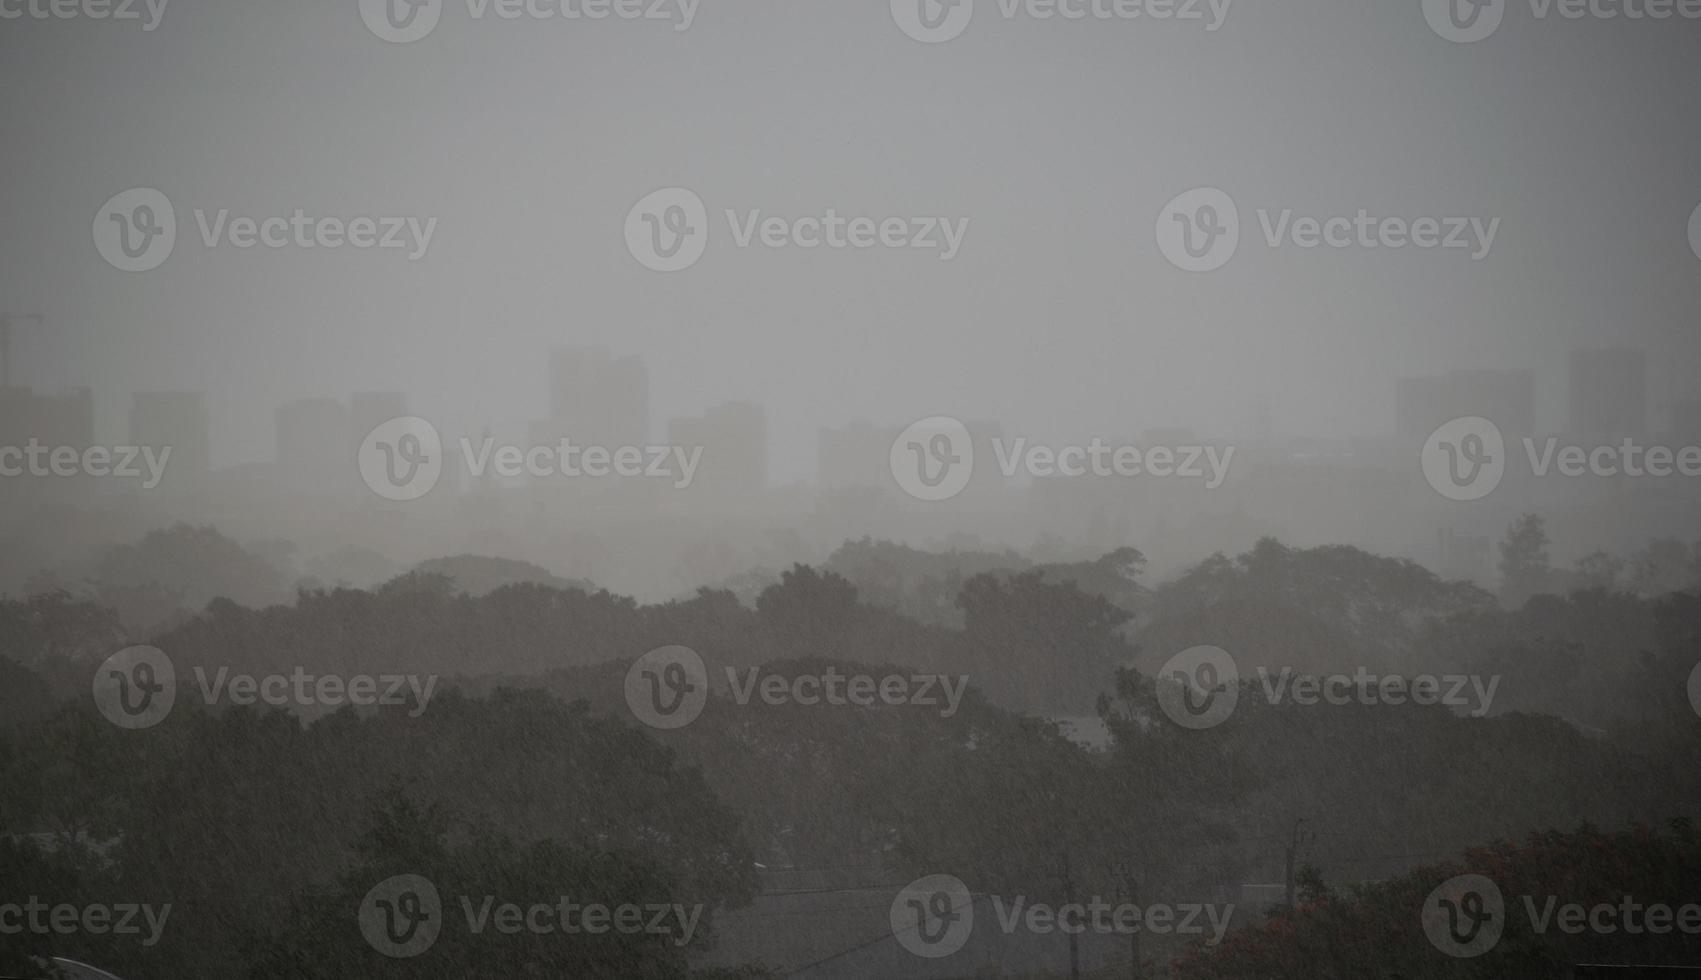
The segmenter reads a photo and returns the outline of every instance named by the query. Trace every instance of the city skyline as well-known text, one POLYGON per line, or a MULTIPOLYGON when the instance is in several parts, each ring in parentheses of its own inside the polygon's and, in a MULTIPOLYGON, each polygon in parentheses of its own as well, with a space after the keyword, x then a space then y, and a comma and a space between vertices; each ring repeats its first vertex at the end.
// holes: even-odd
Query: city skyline
MULTIPOLYGON (((1396 374, 1391 381, 1389 418, 1381 425, 1328 434, 1306 433, 1273 426, 1270 435, 1281 440, 1321 440, 1338 443, 1394 437, 1421 438, 1449 419, 1480 414, 1515 435, 1573 434, 1701 437, 1701 398, 1658 398, 1648 384, 1647 352, 1627 347, 1586 347, 1567 351, 1564 371, 1543 373, 1532 368, 1456 367, 1432 374, 1396 374), (1639 414, 1641 421, 1627 427, 1583 421, 1591 414, 1616 419, 1639 414), (1616 394, 1581 397, 1579 393, 1614 387, 1616 394)), ((648 391, 648 362, 638 354, 611 355, 608 346, 559 346, 548 349, 550 361, 538 384, 545 412, 530 418, 475 418, 457 422, 429 419, 443 431, 471 437, 494 431, 513 441, 544 445, 566 438, 579 445, 645 445, 666 439, 672 424, 754 401, 734 397, 708 402, 693 413, 658 418, 648 391), (634 387, 640 394, 636 401, 622 393, 609 405, 610 394, 634 387), (577 386, 565 384, 567 373, 577 379, 577 386), (566 393, 578 387, 574 401, 566 393)), ((208 416, 208 431, 188 438, 188 468, 214 470, 262 463, 301 462, 309 455, 324 459, 337 452, 345 437, 326 435, 312 447, 285 447, 280 414, 301 410, 350 415, 349 421, 319 425, 354 434, 354 444, 381 421, 408 414, 401 406, 414 404, 407 391, 356 390, 342 395, 302 395, 277 404, 265 440, 236 440, 236 447, 214 443, 212 416, 208 416), (394 410, 369 407, 353 422, 352 407, 363 398, 394 410), (262 441, 272 447, 270 452, 255 450, 262 441)), ((81 385, 53 392, 14 382, 11 397, 23 404, 67 406, 77 399, 73 413, 85 413, 95 442, 138 441, 133 434, 139 405, 177 401, 177 411, 195 414, 181 399, 208 401, 207 389, 139 389, 131 393, 121 425, 114 425, 114 406, 94 397, 94 389, 81 385)), ((865 426, 893 436, 913 419, 846 418, 817 428, 807 467, 777 465, 772 442, 761 466, 778 475, 768 485, 835 483, 823 478, 822 449, 834 435, 865 426)), ((1212 430, 1190 425, 1143 425, 1137 419, 1063 431, 1065 438, 1132 438, 1160 429, 1179 429, 1223 440, 1257 443, 1264 419, 1252 413, 1238 429, 1212 430)), ((996 425, 1022 430, 1032 439, 1052 435, 998 418, 996 425)), ((77 431, 56 414, 55 431, 77 431)))
MULTIPOLYGON (((1347 436, 1391 412, 1393 376, 1469 367, 1564 372, 1569 349, 1630 343, 1650 353, 1650 397, 1671 402, 1701 370, 1701 287, 1685 226, 1700 201, 1701 130, 1691 125, 1692 25, 1546 23, 1463 46, 1436 38, 1415 0, 1349 18, 1327 0, 1241 10, 1218 32, 1157 25, 983 21, 949 45, 916 44, 880 5, 804 13, 764 0, 701 16, 685 33, 611 22, 586 32, 454 19, 417 44, 385 45, 343 6, 251 14, 202 8, 126 45, 113 33, 47 29, 0 37, 0 54, 38 107, 13 127, 6 209, 20 232, 0 252, 3 307, 49 314, 46 328, 18 330, 15 377, 45 386, 200 388, 220 407, 211 441, 221 458, 260 460, 274 406, 293 397, 368 389, 409 391, 419 412, 451 420, 545 418, 529 358, 562 342, 636 353, 650 365, 654 418, 682 417, 734 399, 771 406, 776 479, 800 480, 813 471, 817 430, 855 418, 1000 417, 1055 435, 1112 420, 1233 432, 1267 400, 1277 430, 1347 436), (972 221, 957 257, 732 246, 723 213, 799 216, 927 214, 972 221), (1299 216, 1464 214, 1502 221, 1489 257, 1266 246, 1258 211, 1299 216), (392 215, 439 219, 429 252, 413 263, 403 254, 203 247, 195 210, 234 217, 392 215), (1163 202, 1202 184, 1221 188, 1241 206, 1244 246, 1229 266, 1200 277, 1172 268, 1151 239, 1163 202), (621 226, 634 202, 662 187, 692 188, 713 218, 716 245, 689 271, 656 274, 629 255, 621 226), (109 267, 89 239, 101 202, 130 187, 156 187, 180 209, 178 253, 162 268, 132 275, 109 267), (66 144, 55 118, 78 119, 77 132, 121 134, 125 149, 49 166, 32 149, 66 144), (324 107, 307 120, 281 92, 324 107), (1194 80, 1183 94, 1152 80, 1194 80)), ((1565 403, 1542 397, 1543 428, 1565 403)))

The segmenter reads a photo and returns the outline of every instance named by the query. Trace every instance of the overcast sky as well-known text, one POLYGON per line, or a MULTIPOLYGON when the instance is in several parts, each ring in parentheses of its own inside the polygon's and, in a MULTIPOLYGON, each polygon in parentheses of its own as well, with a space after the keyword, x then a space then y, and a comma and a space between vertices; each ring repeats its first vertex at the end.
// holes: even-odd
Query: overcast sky
POLYGON ((95 387, 100 435, 120 439, 130 391, 190 387, 209 392, 217 463, 270 458, 272 410, 285 399, 376 388, 406 390, 415 409, 450 426, 537 417, 546 413, 545 349, 595 343, 648 361, 655 423, 734 398, 767 406, 777 479, 812 476, 816 428, 858 418, 899 423, 934 414, 1003 419, 1011 434, 1085 439, 1180 423, 1215 433, 1247 430, 1263 398, 1279 431, 1336 434, 1391 430, 1394 377, 1453 367, 1534 367, 1542 424, 1563 422, 1565 351, 1584 344, 1646 347, 1654 402, 1693 395, 1701 366, 1701 263, 1685 237, 1701 188, 1701 21, 1540 20, 1519 0, 1491 38, 1455 45, 1430 30, 1419 0, 1236 2, 1214 33, 1199 22, 1007 19, 986 0, 960 38, 926 45, 903 34, 885 0, 703 0, 688 31, 668 22, 471 19, 465 0, 449 0, 435 31, 416 43, 386 44, 365 27, 353 0, 171 0, 156 30, 114 21, 0 19, 1 311, 48 313, 48 326, 19 334, 15 381, 95 387), (738 249, 722 212, 968 218, 962 251, 948 262, 929 250, 738 249), (1493 249, 1480 261, 1456 250, 1267 247, 1258 208, 1297 214, 1500 218, 1493 249), (428 252, 204 247, 193 210, 261 218, 299 209, 311 216, 437 219, 428 252), (1160 253, 1153 230, 1166 201, 1200 185, 1223 188, 1239 206, 1243 234, 1234 260, 1212 273, 1181 272, 1160 253), (712 238, 702 261, 680 273, 651 272, 627 252, 627 211, 650 191, 675 185, 693 189, 707 205, 712 238), (156 187, 174 203, 179 229, 172 257, 152 272, 122 273, 97 253, 90 227, 105 200, 130 187, 156 187))

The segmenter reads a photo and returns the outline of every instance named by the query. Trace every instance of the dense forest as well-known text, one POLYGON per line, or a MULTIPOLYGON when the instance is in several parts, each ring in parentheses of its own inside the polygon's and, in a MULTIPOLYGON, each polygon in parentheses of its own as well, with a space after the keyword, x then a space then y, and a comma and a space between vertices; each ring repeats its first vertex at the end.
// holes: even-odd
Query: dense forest
MULTIPOLYGON (((0 873, 10 901, 133 910, 136 929, 26 929, 0 937, 0 971, 41 977, 54 956, 94 964, 132 980, 193 977, 763 977, 798 967, 764 960, 751 932, 803 929, 763 903, 782 875, 858 875, 895 895, 907 880, 948 873, 974 896, 1023 896, 1029 902, 1211 903, 1233 907, 1222 940, 1146 930, 1070 946, 1031 975, 1222 977, 1418 976, 1547 977, 1576 962, 1696 963, 1698 930, 1579 935, 1529 927, 1520 902, 1682 904, 1701 898, 1701 717, 1693 700, 1701 612, 1696 584, 1634 556, 1606 578, 1537 568, 1546 591, 1500 596, 1351 548, 1294 549, 1267 539, 1242 556, 1213 555, 1172 580, 1145 583, 1143 557, 1127 547, 1083 564, 1043 565, 1012 554, 925 552, 873 540, 848 543, 821 568, 794 566, 745 600, 723 588, 652 606, 496 559, 442 559, 369 590, 303 585, 292 600, 253 606, 222 596, 164 615, 106 600, 140 590, 201 600, 220 578, 264 577, 266 563, 208 528, 176 528, 133 547, 176 552, 174 572, 151 581, 92 582, 0 602, 0 873), (1511 910, 1499 945, 1468 959, 1426 945, 1422 913, 1431 890, 1465 873, 1491 877, 1511 910), (630 675, 646 652, 680 645, 700 656, 708 686, 699 716, 676 728, 650 726, 629 707, 630 675), (1165 661, 1202 643, 1229 652, 1238 670, 1233 713, 1207 729, 1175 724, 1164 708, 1165 661), (91 696, 115 652, 139 645, 163 653, 173 671, 170 710, 142 728, 115 725, 91 696), (424 878, 439 894, 440 928, 425 956, 394 956, 362 934, 375 886, 401 876, 424 878), (501 906, 554 906, 568 895, 670 925, 563 938, 562 930, 501 929, 501 906), (1373 696, 1366 677, 1492 678, 1493 703, 1470 706, 1373 696), (801 698, 799 678, 898 678, 937 697, 801 698), (326 698, 325 677, 398 679, 390 698, 326 698), (1352 697, 1301 699, 1292 677, 1358 676, 1352 697), (290 699, 241 698, 241 678, 303 678, 290 699), (1247 901, 1246 882, 1278 884, 1264 900, 1247 901)), ((836 942, 847 952, 872 939, 847 926, 836 942)), ((1522 562, 1515 527, 1504 552, 1522 562)))

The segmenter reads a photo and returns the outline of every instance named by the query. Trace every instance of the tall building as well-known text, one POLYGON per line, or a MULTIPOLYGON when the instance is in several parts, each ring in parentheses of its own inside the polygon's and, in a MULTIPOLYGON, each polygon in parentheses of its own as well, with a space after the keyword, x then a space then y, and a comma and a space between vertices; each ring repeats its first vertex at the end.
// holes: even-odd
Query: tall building
POLYGON ((702 446, 702 452, 691 490, 707 496, 752 497, 765 492, 768 480, 768 450, 765 412, 760 405, 738 402, 711 408, 700 417, 674 419, 669 422, 669 444, 688 452, 702 446))
POLYGON ((1464 369, 1435 376, 1403 378, 1396 381, 1396 432, 1398 436, 1425 439, 1444 423, 1459 417, 1476 416, 1488 419, 1508 435, 1532 435, 1535 431, 1535 379, 1532 370, 1513 370, 1464 369))
POLYGON ((550 419, 559 425, 547 427, 572 439, 576 444, 613 447, 646 445, 649 440, 649 386, 647 368, 638 356, 612 358, 606 348, 559 348, 551 352, 549 365, 550 419))
POLYGON ((209 442, 210 425, 204 392, 194 391, 135 392, 128 418, 128 440, 131 445, 141 447, 170 448, 170 454, 162 485, 173 490, 182 490, 201 484, 210 470, 209 442))
POLYGON ((310 398, 289 402, 276 411, 276 458, 282 482, 295 487, 340 490, 348 485, 350 473, 357 472, 350 450, 350 419, 348 410, 338 399, 310 398))
POLYGON ((1573 350, 1570 356, 1569 433, 1574 436, 1609 440, 1643 435, 1647 424, 1646 357, 1644 352, 1631 348, 1573 350))

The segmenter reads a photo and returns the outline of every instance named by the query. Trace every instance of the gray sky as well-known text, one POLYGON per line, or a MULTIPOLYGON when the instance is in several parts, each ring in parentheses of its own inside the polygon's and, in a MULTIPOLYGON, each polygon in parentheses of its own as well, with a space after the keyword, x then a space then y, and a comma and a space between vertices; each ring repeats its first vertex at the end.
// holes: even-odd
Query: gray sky
POLYGON ((1394 377, 1460 366, 1536 368, 1540 423, 1561 424, 1567 349, 1620 343, 1649 349, 1651 398, 1693 397, 1701 363, 1701 265, 1684 234, 1701 194, 1701 21, 1537 20, 1520 0, 1492 38, 1454 45, 1430 31, 1418 1, 1236 3, 1216 33, 1196 22, 1007 20, 983 0, 967 33, 943 45, 911 41, 878 0, 705 0, 687 32, 656 22, 470 19, 464 0, 450 0, 434 33, 413 44, 385 44, 363 26, 354 2, 272 3, 171 0, 161 24, 0 20, 1 310, 47 312, 51 324, 19 335, 15 380, 44 386, 93 385, 101 436, 120 437, 130 390, 185 387, 209 391, 218 463, 269 458, 272 410, 284 399, 370 388, 406 390, 416 410, 452 425, 544 415, 546 348, 597 343, 648 361, 656 422, 734 398, 766 404, 778 480, 812 476, 816 428, 862 417, 892 423, 934 414, 1003 419, 1012 434, 1083 439, 1181 423, 1212 432, 1245 430, 1265 397, 1280 431, 1343 435, 1391 428, 1394 377), (971 221, 962 252, 735 249, 722 211, 940 217, 971 221), (395 251, 204 248, 192 211, 438 218, 429 253, 416 263, 395 251), (1480 262, 1456 251, 1268 248, 1256 209, 1315 215, 1471 216, 1502 219, 1492 252, 1480 262), (683 273, 652 273, 627 254, 622 226, 637 199, 668 185, 690 187, 707 203, 713 238, 703 261, 683 273), (1153 241, 1157 214, 1174 195, 1207 184, 1227 190, 1241 209, 1241 249, 1224 269, 1193 275, 1170 266, 1153 241), (120 273, 96 254, 90 226, 103 201, 129 187, 157 187, 174 202, 180 228, 172 258, 150 273, 120 273))

